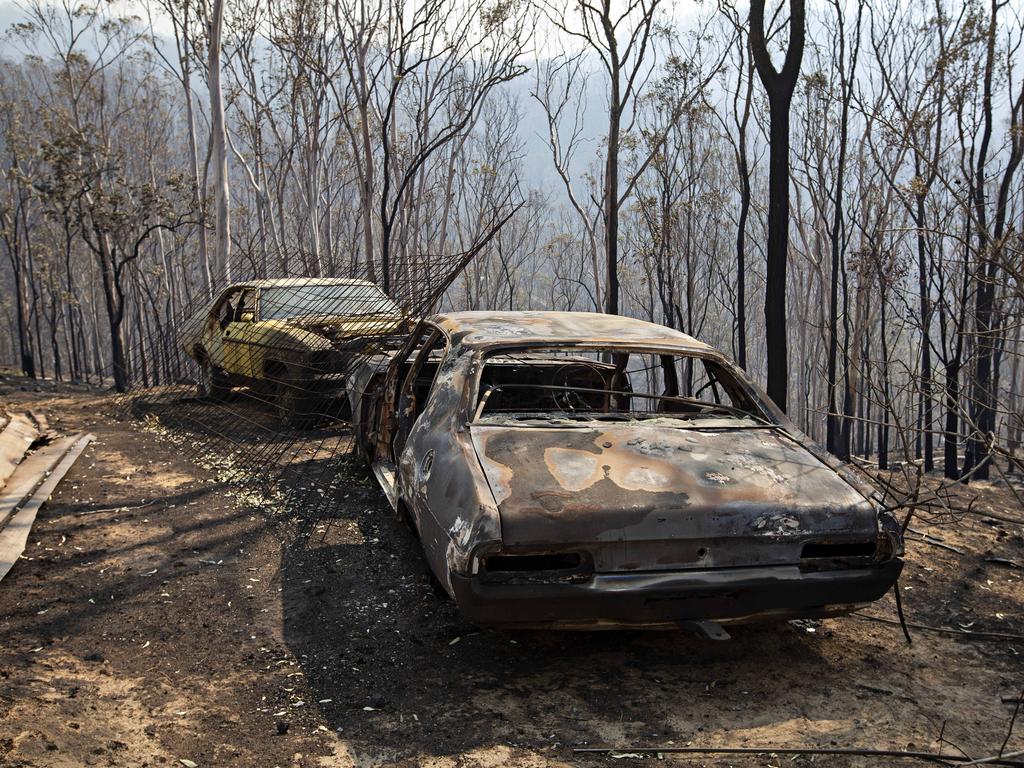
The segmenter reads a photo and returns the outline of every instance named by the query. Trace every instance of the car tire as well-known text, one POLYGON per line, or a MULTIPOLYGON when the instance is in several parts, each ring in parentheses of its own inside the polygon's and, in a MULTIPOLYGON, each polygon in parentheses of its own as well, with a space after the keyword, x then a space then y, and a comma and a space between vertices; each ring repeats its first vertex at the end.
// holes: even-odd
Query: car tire
POLYGON ((227 399, 230 392, 230 387, 223 372, 212 365, 205 355, 199 358, 199 380, 197 386, 197 391, 200 398, 216 402, 222 402, 227 399))
POLYGON ((408 527, 417 541, 420 541, 420 533, 414 516, 406 503, 399 497, 398 504, 398 516, 403 523, 408 527))
MULTIPOLYGON (((423 569, 426 575, 432 591, 437 598, 447 602, 454 603, 452 597, 433 571, 425 556, 422 559, 423 569)), ((420 547, 421 554, 423 555, 421 535, 414 516, 409 507, 400 497, 398 503, 398 516, 403 524, 407 526, 420 547)))
POLYGON ((275 400, 275 404, 279 421, 285 427, 295 429, 306 429, 312 426, 317 420, 316 400, 308 390, 300 385, 288 380, 282 380, 277 383, 275 400))

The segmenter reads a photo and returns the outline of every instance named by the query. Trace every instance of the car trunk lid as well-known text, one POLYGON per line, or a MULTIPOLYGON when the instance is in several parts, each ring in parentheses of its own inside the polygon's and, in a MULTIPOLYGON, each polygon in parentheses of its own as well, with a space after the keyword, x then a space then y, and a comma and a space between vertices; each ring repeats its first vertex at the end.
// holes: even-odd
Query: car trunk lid
POLYGON ((723 567, 797 562, 805 542, 872 542, 876 533, 875 511, 864 497, 783 430, 770 428, 671 428, 633 423, 580 427, 554 427, 475 424, 470 428, 474 446, 499 508, 504 546, 515 551, 556 550, 578 547, 590 552, 598 571, 723 567))

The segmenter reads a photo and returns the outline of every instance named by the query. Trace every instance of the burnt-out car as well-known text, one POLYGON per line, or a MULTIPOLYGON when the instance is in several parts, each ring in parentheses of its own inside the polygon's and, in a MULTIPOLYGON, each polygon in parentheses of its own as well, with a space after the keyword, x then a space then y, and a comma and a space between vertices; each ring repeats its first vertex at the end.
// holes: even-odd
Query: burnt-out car
POLYGON ((885 594, 902 571, 900 527, 839 464, 802 434, 739 369, 713 348, 673 329, 617 316, 560 312, 459 312, 423 320, 400 353, 368 359, 350 378, 349 392, 358 442, 392 505, 404 515, 419 535, 430 569, 469 620, 483 625, 575 627, 684 625, 696 621, 723 623, 842 615, 885 594))

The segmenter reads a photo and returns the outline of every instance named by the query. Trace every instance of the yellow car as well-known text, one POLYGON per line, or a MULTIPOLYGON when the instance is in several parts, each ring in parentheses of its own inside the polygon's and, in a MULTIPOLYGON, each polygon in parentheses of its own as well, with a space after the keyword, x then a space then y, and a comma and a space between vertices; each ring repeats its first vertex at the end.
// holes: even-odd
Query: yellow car
POLYGON ((369 281, 333 278, 292 278, 243 282, 230 285, 181 332, 184 350, 199 363, 198 394, 207 400, 224 401, 232 386, 249 385, 256 395, 274 403, 282 421, 289 426, 305 426, 317 419, 327 401, 344 394, 345 373, 351 362, 352 350, 365 345, 366 336, 386 336, 404 328, 404 317, 399 307, 377 286, 369 281))

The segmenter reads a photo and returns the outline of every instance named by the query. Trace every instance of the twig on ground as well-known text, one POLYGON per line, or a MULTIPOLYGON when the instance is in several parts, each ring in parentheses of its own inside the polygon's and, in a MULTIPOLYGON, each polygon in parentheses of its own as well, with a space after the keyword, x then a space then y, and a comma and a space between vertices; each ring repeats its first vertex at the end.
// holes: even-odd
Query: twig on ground
MULTIPOLYGON (((912 628, 935 632, 959 635, 977 638, 1000 639, 1024 641, 1024 635, 1010 633, 983 631, 975 631, 965 630, 949 627, 940 627, 912 622, 908 622, 907 626, 912 628)), ((858 618, 897 626, 901 625, 899 621, 857 612, 853 612, 850 616, 858 618)))
POLYGON ((933 537, 926 533, 909 526, 907 530, 921 537, 922 538, 910 539, 913 541, 917 541, 937 547, 962 555, 968 554, 964 550, 949 544, 940 539, 933 537))
POLYGON ((127 511, 130 511, 150 506, 162 500, 160 499, 155 499, 150 501, 133 505, 126 505, 100 509, 82 511, 74 514, 77 517, 96 514, 127 511))
POLYGON ((999 750, 999 755, 1002 756, 1010 739, 1013 732, 1014 726, 1020 710, 1022 702, 1021 699, 1024 699, 1024 691, 1022 691, 1014 708, 1013 714, 1010 720, 1006 735, 1002 744, 999 750))
POLYGON ((1019 765, 1019 762, 1010 762, 1010 758, 1014 758, 1024 756, 1024 750, 1019 750, 1003 755, 992 756, 966 762, 960 764, 964 766, 972 766, 985 764, 988 765, 1019 765))
POLYGON ((962 755, 949 755, 931 752, 864 748, 770 747, 683 747, 671 745, 651 747, 579 747, 573 749, 574 754, 658 754, 743 754, 810 755, 838 755, 910 759, 938 763, 955 763, 961 765, 971 765, 986 764, 1024 768, 1024 762, 1012 759, 1024 754, 1024 752, 1016 752, 1001 756, 995 756, 974 760, 962 755))
POLYGON ((893 586, 893 592, 900 626, 908 644, 912 643, 903 608, 898 579, 893 586))

